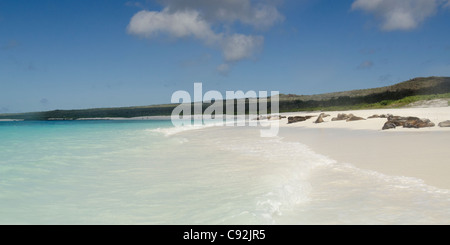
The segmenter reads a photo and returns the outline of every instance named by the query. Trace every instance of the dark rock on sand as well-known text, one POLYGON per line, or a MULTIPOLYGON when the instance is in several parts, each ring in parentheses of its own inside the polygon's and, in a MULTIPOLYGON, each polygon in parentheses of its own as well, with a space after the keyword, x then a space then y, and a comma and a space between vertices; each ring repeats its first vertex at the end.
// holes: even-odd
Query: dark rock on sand
POLYGON ((433 123, 428 119, 421 119, 417 117, 405 117, 395 116, 389 115, 388 120, 383 127, 383 130, 387 129, 396 128, 391 126, 394 125, 397 127, 402 126, 405 128, 416 128, 433 127, 436 125, 433 123))
POLYGON ((386 122, 383 127, 382 130, 393 129, 397 128, 396 127, 396 125, 394 123, 386 122))
POLYGON ((433 127, 436 125, 433 123, 428 119, 418 119, 420 120, 415 120, 407 121, 404 125, 403 127, 406 128, 420 128, 429 127, 433 127))
POLYGON ((386 114, 388 115, 382 114, 380 115, 376 114, 374 115, 373 115, 369 117, 368 118, 368 119, 381 118, 388 118, 388 117, 393 115, 389 114, 386 114))
POLYGON ((299 122, 305 121, 313 117, 311 116, 296 116, 292 117, 288 117, 288 124, 299 122))
POLYGON ((282 120, 280 119, 286 118, 286 116, 276 115, 270 115, 268 116, 259 116, 253 119, 254 120, 282 120))
POLYGON ((345 121, 349 122, 352 121, 367 120, 361 117, 353 116, 349 118, 345 121))
POLYGON ((346 120, 347 122, 350 121, 365 120, 364 118, 358 117, 352 114, 338 114, 338 116, 334 118, 330 119, 333 121, 337 121, 346 120))
POLYGON ((321 113, 318 117, 316 121, 313 123, 322 123, 325 121, 322 119, 328 115, 324 113, 321 113))
POLYGON ((333 121, 347 120, 355 115, 351 114, 338 114, 338 116, 331 119, 333 121))
POLYGON ((386 114, 388 115, 384 114, 378 115, 379 114, 375 114, 369 117, 368 118, 368 119, 381 118, 387 118, 394 115, 390 114, 386 114))
POLYGON ((446 120, 448 121, 440 122, 439 125, 441 127, 450 127, 450 120, 446 120))

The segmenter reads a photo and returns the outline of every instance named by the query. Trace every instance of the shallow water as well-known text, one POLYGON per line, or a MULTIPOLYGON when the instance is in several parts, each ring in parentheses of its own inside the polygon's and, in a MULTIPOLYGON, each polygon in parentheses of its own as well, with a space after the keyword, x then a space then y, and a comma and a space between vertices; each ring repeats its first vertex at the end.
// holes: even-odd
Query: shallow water
POLYGON ((301 143, 284 141, 280 138, 260 138, 258 129, 242 127, 173 128, 170 121, 71 121, 67 122, 0 122, 0 224, 7 224, 446 224, 450 223, 450 191, 425 185, 418 179, 390 176, 362 170, 315 153, 301 143))

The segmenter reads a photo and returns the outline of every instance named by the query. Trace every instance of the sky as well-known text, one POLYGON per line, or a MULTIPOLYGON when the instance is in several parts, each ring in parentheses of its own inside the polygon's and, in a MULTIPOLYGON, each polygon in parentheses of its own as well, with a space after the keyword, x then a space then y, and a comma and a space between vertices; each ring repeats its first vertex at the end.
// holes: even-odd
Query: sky
POLYGON ((225 95, 225 91, 276 91, 287 94, 314 94, 386 86, 416 77, 435 76, 450 76, 450 0, 204 0, 143 0, 139 1, 117 0, 0 0, 0 113, 147 105, 169 103, 175 90, 185 90, 193 94, 194 83, 202 82, 204 91, 217 90, 225 95))

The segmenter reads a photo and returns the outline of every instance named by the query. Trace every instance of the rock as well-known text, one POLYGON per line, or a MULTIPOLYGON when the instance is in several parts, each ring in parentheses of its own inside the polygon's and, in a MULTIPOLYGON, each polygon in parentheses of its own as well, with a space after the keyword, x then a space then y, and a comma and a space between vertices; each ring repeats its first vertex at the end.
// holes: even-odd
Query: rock
POLYGON ((318 117, 316 121, 313 123, 323 123, 324 122, 323 118, 326 117, 327 114, 323 113, 321 113, 318 117))
POLYGON ((403 117, 390 115, 387 119, 389 120, 387 121, 393 123, 397 126, 404 126, 408 121, 412 122, 413 121, 419 121, 420 119, 416 117, 403 117))
POLYGON ((313 117, 311 116, 296 116, 292 117, 288 117, 288 124, 299 122, 305 121, 313 117))
POLYGON ((439 127, 450 127, 450 120, 446 120, 448 121, 441 122, 439 123, 439 127))
POLYGON ((355 115, 351 114, 338 114, 338 116, 334 118, 330 119, 333 121, 347 120, 355 115))
POLYGON ((388 120, 383 127, 383 130, 393 128, 392 125, 393 125, 397 126, 395 127, 402 126, 405 128, 416 128, 433 127, 436 125, 433 123, 428 119, 421 119, 417 117, 404 117, 389 115, 388 120))
POLYGON ((265 116, 259 115, 259 116, 253 119, 254 120, 280 120, 284 118, 286 118, 286 116, 277 115, 273 115, 265 116))
POLYGON ((368 119, 381 118, 388 118, 388 117, 393 115, 389 114, 386 115, 384 114, 379 115, 375 114, 376 115, 373 115, 369 117, 368 118, 368 119))
POLYGON ((420 128, 429 127, 433 127, 436 125, 429 120, 427 119, 418 119, 420 120, 415 120, 407 121, 404 125, 403 127, 406 128, 420 128))
POLYGON ((387 114, 383 114, 378 117, 380 118, 387 118, 394 115, 390 114, 385 115, 387 114))
POLYGON ((366 120, 363 118, 355 116, 352 114, 338 114, 338 116, 337 117, 330 119, 333 121, 337 121, 346 120, 347 122, 349 121, 366 120))
POLYGON ((315 124, 319 123, 323 123, 324 122, 323 117, 324 116, 319 116, 318 119, 313 123, 317 123, 315 124))
POLYGON ((383 127, 382 130, 393 129, 397 128, 396 127, 396 125, 394 123, 386 122, 383 127))
POLYGON ((346 121, 348 122, 352 121, 367 120, 361 117, 358 117, 353 115, 353 116, 347 119, 346 121))

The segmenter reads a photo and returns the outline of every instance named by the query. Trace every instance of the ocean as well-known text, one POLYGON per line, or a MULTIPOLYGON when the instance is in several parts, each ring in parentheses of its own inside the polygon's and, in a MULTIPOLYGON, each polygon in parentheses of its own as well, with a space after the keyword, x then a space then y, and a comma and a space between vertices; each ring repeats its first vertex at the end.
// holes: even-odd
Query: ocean
POLYGON ((174 128, 170 121, 144 120, 125 121, 48 121, 0 122, 0 224, 243 224, 450 224, 450 191, 426 185, 419 179, 397 176, 388 176, 373 171, 363 170, 346 163, 341 163, 312 151, 308 146, 298 142, 285 142, 281 137, 261 138, 257 129, 252 127, 217 127, 211 126, 174 128))

